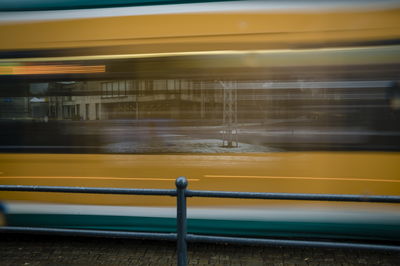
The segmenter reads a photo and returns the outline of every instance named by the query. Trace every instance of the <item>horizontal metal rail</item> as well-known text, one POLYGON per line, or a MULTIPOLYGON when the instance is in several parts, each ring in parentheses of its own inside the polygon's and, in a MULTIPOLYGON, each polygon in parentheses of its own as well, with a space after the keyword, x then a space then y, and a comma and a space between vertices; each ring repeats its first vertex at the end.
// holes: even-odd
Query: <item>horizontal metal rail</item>
POLYGON ((234 244, 256 245, 279 246, 313 247, 336 248, 347 248, 366 249, 370 249, 386 251, 393 251, 400 252, 400 246, 390 245, 380 245, 370 244, 350 243, 337 242, 325 241, 317 241, 295 240, 274 239, 270 239, 262 238, 264 239, 254 238, 228 237, 199 235, 192 234, 187 234, 186 241, 193 242, 215 243, 234 244))
POLYGON ((4 226, 0 226, 0 232, 7 233, 29 233, 34 234, 57 235, 70 235, 79 236, 102 237, 122 238, 131 239, 139 239, 154 240, 177 241, 177 233, 162 233, 140 232, 118 231, 95 230, 77 229, 44 228, 36 227, 22 227, 4 226))
POLYGON ((387 203, 400 203, 400 196, 372 195, 362 195, 340 194, 313 194, 291 193, 271 193, 249 192, 237 192, 215 191, 186 190, 185 195, 188 197, 202 197, 225 198, 255 199, 285 200, 294 200, 317 201, 329 201, 352 202, 364 202, 387 203))
MULTIPOLYGON (((280 239, 268 239, 233 237, 211 236, 191 234, 187 234, 186 239, 189 242, 220 243, 254 245, 279 246, 313 247, 336 248, 344 248, 367 249, 400 252, 400 246, 390 245, 361 244, 359 243, 348 243, 325 241, 286 240, 280 239)), ((93 230, 79 229, 39 228, 41 227, 26 227, 0 226, 0 233, 25 233, 47 235, 63 235, 68 236, 72 235, 76 236, 93 237, 106 237, 128 239, 158 240, 165 241, 177 241, 177 233, 160 233, 140 232, 118 231, 93 230)))
POLYGON ((0 185, 0 191, 11 191, 34 192, 48 192, 71 193, 76 193, 99 194, 105 194, 128 195, 138 195, 161 196, 176 196, 177 194, 176 189, 141 189, 119 188, 104 188, 82 187, 75 187, 53 186, 34 186, 12 185, 0 185))
POLYGON ((16 185, 0 185, 0 191, 37 192, 74 193, 103 194, 135 195, 158 196, 173 196, 177 198, 177 233, 134 232, 97 230, 47 228, 29 227, 18 227, 6 226, 0 227, 0 232, 17 233, 26 233, 58 235, 69 235, 103 237, 126 238, 158 240, 177 241, 177 259, 178 265, 187 265, 187 241, 191 242, 224 243, 278 246, 319 247, 332 248, 346 248, 369 249, 400 252, 400 246, 342 242, 297 240, 233 237, 212 236, 204 235, 187 234, 187 214, 186 197, 193 197, 235 198, 246 199, 287 200, 322 201, 357 202, 392 203, 400 203, 400 196, 374 195, 319 194, 279 193, 243 192, 211 191, 186 190, 188 183, 185 177, 181 177, 176 180, 176 189, 141 189, 119 188, 99 188, 77 187, 28 186, 16 185))

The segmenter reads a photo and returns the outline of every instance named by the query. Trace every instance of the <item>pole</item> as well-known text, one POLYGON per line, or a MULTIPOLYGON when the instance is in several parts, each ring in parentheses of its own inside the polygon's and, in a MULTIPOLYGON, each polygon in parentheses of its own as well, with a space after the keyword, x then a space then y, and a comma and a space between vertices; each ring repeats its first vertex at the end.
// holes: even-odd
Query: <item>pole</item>
POLYGON ((187 243, 186 239, 187 229, 187 214, 186 197, 185 193, 188 183, 186 177, 180 177, 176 179, 177 195, 177 258, 178 266, 187 266, 187 243))

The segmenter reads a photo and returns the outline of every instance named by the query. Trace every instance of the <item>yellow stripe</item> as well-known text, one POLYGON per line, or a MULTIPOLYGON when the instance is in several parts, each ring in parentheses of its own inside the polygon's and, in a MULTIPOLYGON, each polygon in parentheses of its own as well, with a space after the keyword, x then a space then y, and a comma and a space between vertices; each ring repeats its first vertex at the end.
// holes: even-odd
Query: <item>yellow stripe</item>
MULTIPOLYGON (((86 176, 82 177, 72 176, 2 176, 0 179, 83 179, 104 180, 131 180, 152 181, 174 181, 177 179, 171 178, 132 178, 112 177, 90 177, 86 176)), ((199 181, 199 179, 188 179, 188 181, 199 181)))
POLYGON ((97 60, 120 59, 130 59, 153 58, 170 57, 191 56, 224 55, 235 55, 268 54, 283 52, 293 52, 293 50, 284 49, 282 50, 263 50, 241 51, 202 51, 180 52, 151 53, 133 54, 126 54, 104 55, 75 56, 55 57, 48 57, 24 58, 0 59, 0 62, 42 62, 75 61, 97 60))
POLYGON ((400 180, 382 179, 376 179, 354 178, 340 178, 318 177, 298 177, 276 176, 243 176, 221 175, 204 175, 204 177, 219 178, 231 178, 252 179, 288 179, 309 180, 324 180, 345 181, 354 181, 375 182, 385 182, 396 183, 400 183, 400 180))
POLYGON ((400 49, 400 45, 393 45, 389 46, 384 46, 356 47, 334 48, 304 49, 300 49, 292 50, 288 49, 260 50, 224 50, 202 51, 176 52, 149 53, 127 54, 90 55, 84 56, 74 56, 52 57, 19 58, 5 59, 0 59, 0 63, 10 63, 39 62, 79 61, 98 60, 132 59, 153 58, 193 56, 219 56, 223 55, 228 56, 251 56, 249 55, 258 56, 256 55, 264 56, 280 54, 287 55, 294 54, 298 55, 305 54, 307 57, 310 52, 341 52, 339 51, 347 52, 356 51, 377 52, 389 50, 391 52, 395 52, 400 49))

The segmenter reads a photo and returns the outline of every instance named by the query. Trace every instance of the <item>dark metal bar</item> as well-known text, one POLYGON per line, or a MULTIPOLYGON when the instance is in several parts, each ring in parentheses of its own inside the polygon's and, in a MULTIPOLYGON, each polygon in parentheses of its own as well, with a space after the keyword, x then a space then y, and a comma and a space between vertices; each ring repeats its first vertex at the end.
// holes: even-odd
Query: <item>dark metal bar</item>
POLYGON ((187 232, 187 212, 186 197, 185 193, 188 183, 185 177, 180 177, 176 180, 177 194, 177 260, 178 266, 187 266, 187 242, 186 238, 187 232))
POLYGON ((227 237, 211 236, 201 235, 187 234, 187 241, 193 242, 216 243, 238 244, 255 245, 280 246, 310 247, 335 248, 347 248, 366 249, 386 251, 393 251, 400 252, 400 246, 389 245, 369 244, 347 243, 340 242, 320 241, 313 241, 293 240, 271 239, 244 238, 238 237, 227 237))
POLYGON ((163 240, 170 241, 176 241, 177 237, 176 233, 153 233, 145 232, 111 231, 96 230, 76 229, 65 229, 51 228, 29 227, 22 227, 4 226, 0 226, 0 233, 26 233, 37 234, 56 235, 79 236, 102 237, 122 238, 133 239, 163 240))
POLYGON ((176 189, 167 190, 169 189, 141 189, 119 188, 101 188, 79 187, 75 187, 53 186, 34 186, 12 185, 0 185, 0 191, 12 191, 35 192, 50 192, 73 193, 77 193, 100 194, 110 194, 133 195, 143 195, 166 196, 176 196, 176 189))
POLYGON ((227 198, 257 199, 289 200, 297 200, 320 201, 331 201, 354 202, 363 202, 396 203, 400 203, 400 196, 369 195, 368 196, 360 195, 338 194, 312 194, 290 193, 272 193, 250 192, 239 192, 217 191, 209 191, 187 190, 185 195, 188 197, 204 197, 227 198))

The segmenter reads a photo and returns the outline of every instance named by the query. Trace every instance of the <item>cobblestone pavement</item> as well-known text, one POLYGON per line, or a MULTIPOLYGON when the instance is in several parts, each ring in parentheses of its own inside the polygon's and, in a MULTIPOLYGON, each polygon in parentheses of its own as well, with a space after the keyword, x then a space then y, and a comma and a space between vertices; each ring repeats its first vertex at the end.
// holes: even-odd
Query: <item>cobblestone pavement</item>
MULTIPOLYGON (((0 266, 23 265, 29 266, 38 265, 125 265, 176 265, 175 242, 167 242, 119 239, 93 238, 57 236, 47 236, 12 234, 1 234, 0 239, 0 266)), ((400 265, 400 252, 389 252, 341 249, 303 248, 273 247, 247 246, 189 243, 189 265, 293 265, 400 265)))

